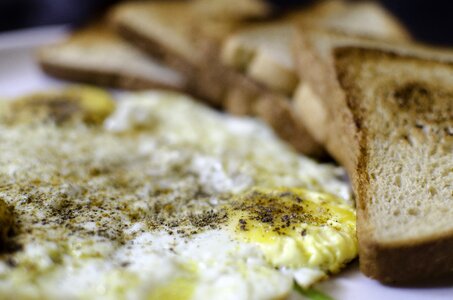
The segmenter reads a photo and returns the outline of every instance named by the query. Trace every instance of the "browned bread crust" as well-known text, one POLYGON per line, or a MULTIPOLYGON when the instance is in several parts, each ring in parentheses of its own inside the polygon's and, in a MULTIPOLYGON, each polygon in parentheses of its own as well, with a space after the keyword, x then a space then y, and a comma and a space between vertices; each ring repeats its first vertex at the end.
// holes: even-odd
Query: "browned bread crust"
MULTIPOLYGON (((303 153, 319 157, 324 155, 323 147, 317 137, 316 127, 312 130, 308 130, 303 118, 310 118, 314 119, 318 117, 307 109, 308 113, 300 116, 294 108, 292 98, 298 81, 296 70, 293 66, 290 48, 290 41, 298 26, 306 30, 313 28, 328 30, 333 28, 356 35, 367 36, 388 40, 409 40, 410 36, 404 28, 384 9, 376 3, 350 3, 343 1, 321 1, 316 4, 300 10, 295 11, 271 22, 256 23, 243 26, 234 32, 225 40, 222 53, 222 61, 234 70, 231 81, 232 87, 225 100, 225 104, 228 110, 245 114, 257 115, 267 121, 285 139, 303 153)), ((304 68, 307 73, 312 72, 311 68, 304 68)), ((299 112, 304 110, 303 106, 298 108, 299 112)))
POLYGON ((231 87, 226 95, 224 105, 226 110, 234 114, 243 115, 253 115, 259 117, 270 125, 279 136, 288 142, 298 151, 305 154, 320 159, 324 159, 327 155, 323 146, 315 140, 300 121, 295 114, 289 98, 258 83, 252 79, 244 75, 230 69, 231 74, 230 83, 231 87))
POLYGON ((162 88, 182 91, 186 91, 186 82, 183 76, 174 70, 163 65, 158 60, 150 60, 142 53, 122 40, 104 22, 90 25, 75 32, 68 39, 57 44, 43 47, 38 51, 38 61, 43 70, 50 75, 64 79, 105 86, 128 89, 139 89, 162 88))
POLYGON ((225 87, 225 77, 222 73, 214 72, 212 62, 210 68, 201 70, 199 66, 192 63, 186 60, 171 49, 160 44, 158 40, 153 39, 138 30, 126 22, 118 22, 114 24, 117 32, 126 40, 135 46, 147 53, 151 56, 159 59, 169 66, 181 72, 185 77, 187 81, 186 91, 194 97, 203 101, 214 107, 223 107, 223 95, 225 87))
POLYGON ((260 117, 271 125, 277 134, 292 144, 296 150, 315 157, 323 157, 325 152, 320 144, 314 141, 302 124, 298 124, 286 97, 269 89, 222 63, 219 56, 221 51, 221 44, 225 35, 241 25, 239 21, 218 23, 205 20, 199 24, 188 24, 188 31, 193 33, 192 40, 194 45, 204 57, 196 63, 189 61, 164 44, 155 36, 145 33, 122 17, 122 8, 120 7, 112 15, 112 19, 119 33, 130 42, 144 50, 151 55, 159 58, 169 65, 177 69, 187 76, 189 89, 192 94, 202 99, 211 105, 224 108, 229 112, 242 115, 254 115, 260 117), (205 28, 204 24, 209 24, 213 23, 213 28, 205 28))
MULTIPOLYGON (((360 268, 362 272, 368 276, 376 279, 385 283, 408 283, 439 279, 444 276, 448 276, 453 273, 453 257, 450 250, 453 249, 453 232, 444 237, 433 237, 433 240, 428 241, 402 245, 382 245, 365 240, 361 242, 360 249, 360 268)), ((360 233, 362 237, 366 233, 360 233)))
POLYGON ((157 88, 178 90, 180 91, 184 89, 180 87, 171 86, 147 79, 142 77, 129 75, 127 76, 118 72, 108 72, 99 70, 70 67, 63 65, 55 64, 45 61, 41 61, 40 64, 41 68, 48 74, 55 77, 67 80, 81 82, 83 83, 99 85, 107 87, 113 87, 133 90, 152 89, 157 88))
POLYGON ((161 60, 167 65, 176 69, 184 74, 191 74, 194 70, 194 66, 182 58, 177 54, 173 53, 172 49, 166 48, 161 45, 158 41, 151 39, 133 27, 126 23, 118 22, 113 24, 118 34, 130 43, 144 51, 153 57, 161 60))
POLYGON ((257 82, 251 78, 229 67, 222 64, 218 56, 219 51, 211 51, 209 56, 209 64, 203 67, 197 82, 212 82, 211 89, 211 94, 222 99, 222 106, 226 111, 236 115, 240 115, 257 116, 270 125, 279 136, 290 144, 298 151, 307 155, 320 159, 326 158, 327 155, 323 146, 313 139, 307 130, 294 113, 294 111, 289 98, 257 82), (204 77, 206 80, 199 80, 204 77))
POLYGON ((257 102, 255 107, 256 115, 260 117, 265 121, 272 126, 279 136, 290 143, 294 148, 300 152, 315 158, 322 159, 326 158, 327 154, 322 145, 315 140, 306 128, 300 121, 294 113, 294 110, 290 99, 280 95, 270 92, 265 95, 257 102))
POLYGON ((339 84, 334 64, 333 49, 337 47, 351 46, 378 49, 385 49, 405 55, 411 54, 429 59, 448 62, 453 60, 453 55, 448 49, 434 48, 405 41, 401 42, 377 40, 372 38, 352 35, 342 32, 309 27, 299 30, 294 40, 293 47, 300 83, 294 97, 294 112, 303 123, 315 140, 324 145, 329 153, 342 165, 347 169, 352 178, 357 164, 355 159, 358 155, 359 148, 353 148, 357 133, 353 125, 355 122, 349 110, 344 107, 344 93, 339 84), (337 132, 345 132, 338 136, 337 132), (349 145, 346 149, 343 145, 349 145))
MULTIPOLYGON (((385 235, 392 230, 382 228, 386 222, 399 220, 403 223, 391 223, 391 226, 405 226, 404 219, 415 220, 416 224, 428 223, 424 218, 424 212, 418 213, 416 209, 408 209, 407 205, 422 205, 442 215, 443 210, 431 205, 435 201, 445 203, 451 202, 453 198, 439 198, 434 190, 421 204, 411 196, 404 196, 394 205, 387 205, 385 201, 393 201, 394 194, 383 196, 376 193, 378 184, 388 181, 376 175, 372 165, 376 165, 376 157, 370 153, 383 153, 380 147, 388 147, 388 154, 399 141, 396 141, 377 147, 375 137, 381 134, 376 125, 370 125, 370 114, 382 115, 382 130, 388 126, 397 126, 386 122, 383 116, 388 113, 400 115, 394 118, 403 118, 403 109, 399 112, 393 111, 384 104, 373 104, 370 99, 365 105, 365 97, 370 98, 369 90, 373 89, 377 73, 373 73, 367 68, 371 65, 377 66, 390 62, 396 62, 401 66, 413 66, 413 72, 404 71, 401 76, 390 80, 391 84, 406 86, 418 78, 424 82, 431 80, 429 74, 439 76, 440 72, 448 72, 444 75, 453 74, 453 63, 446 62, 447 52, 444 57, 435 51, 425 53, 426 49, 412 49, 406 45, 403 49, 391 51, 388 45, 383 45, 388 50, 359 48, 355 46, 335 48, 330 61, 323 59, 305 61, 304 65, 313 64, 315 73, 305 77, 311 97, 304 97, 317 104, 325 115, 323 122, 314 125, 324 127, 318 138, 324 142, 327 148, 347 169, 352 181, 357 200, 358 228, 360 268, 366 275, 384 282, 391 283, 411 282, 445 275, 453 273, 453 258, 451 251, 453 244, 453 230, 447 229, 428 234, 423 233, 401 237, 385 235), (388 207, 395 215, 377 213, 377 207, 388 207), (368 85, 357 82, 359 76, 370 76, 368 85), (385 203, 381 206, 377 206, 376 203, 385 203)), ((415 88, 415 92, 428 96, 437 106, 427 106, 427 112, 417 105, 415 115, 404 115, 412 122, 419 123, 419 118, 427 116, 434 107, 444 107, 441 114, 437 113, 432 115, 435 120, 441 119, 440 124, 429 117, 430 125, 441 130, 440 134, 436 131, 436 136, 441 136, 441 143, 432 145, 443 155, 438 159, 444 159, 448 149, 452 150, 451 135, 448 128, 453 128, 453 112, 451 98, 447 87, 436 87, 434 82, 432 86, 433 93, 426 94, 424 89, 415 88)), ((429 186, 440 180, 422 167, 429 165, 426 157, 421 155, 414 160, 423 162, 421 170, 411 170, 427 180, 426 185, 429 186)), ((384 161, 388 155, 379 159, 382 165, 391 170, 399 164, 392 165, 384 161)), ((403 145, 406 138, 410 141, 419 139, 419 133, 402 138, 403 145)), ((409 182, 413 189, 424 191, 424 187, 414 182, 409 182)), ((446 173, 440 179, 447 182, 452 174, 447 171, 441 171, 446 173)), ((387 91, 377 90, 381 93, 394 93, 390 84, 387 91)), ((434 187, 440 189, 448 189, 448 184, 434 187)), ((394 131, 404 132, 405 128, 395 127, 394 131)), ((390 73, 379 73, 383 78, 390 73)), ((384 101, 376 95, 375 101, 384 101)))
MULTIPOLYGON (((364 42, 364 39, 347 36, 343 34, 311 29, 309 30, 300 30, 295 37, 294 49, 300 81, 298 89, 295 94, 294 105, 295 113, 303 123, 314 139, 323 145, 336 161, 346 168, 353 181, 359 149, 354 142, 357 137, 353 116, 343 103, 344 95, 337 81, 331 49, 336 45, 335 38, 346 39, 350 44, 354 41, 364 42), (336 134, 340 132, 345 134, 336 134)), ((351 183, 356 186, 355 182, 351 183)))

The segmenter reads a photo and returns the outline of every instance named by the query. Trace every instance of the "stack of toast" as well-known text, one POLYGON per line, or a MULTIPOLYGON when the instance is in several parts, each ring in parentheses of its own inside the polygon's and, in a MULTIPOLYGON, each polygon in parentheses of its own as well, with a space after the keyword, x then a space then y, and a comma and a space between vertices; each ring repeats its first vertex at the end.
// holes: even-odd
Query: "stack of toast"
POLYGON ((347 3, 343 1, 326 1, 288 13, 275 16, 268 5, 260 1, 240 1, 232 2, 216 1, 209 5, 200 0, 188 1, 152 1, 128 2, 113 8, 107 15, 104 23, 92 25, 78 32, 63 44, 49 47, 41 51, 40 60, 42 66, 48 73, 65 78, 125 88, 167 87, 184 91, 210 104, 236 114, 259 116, 271 125, 279 135, 301 152, 314 157, 320 158, 326 155, 324 147, 315 140, 302 122, 298 121, 291 109, 293 93, 298 83, 298 78, 291 49, 292 37, 297 27, 344 31, 353 34, 384 40, 408 40, 409 36, 402 26, 380 6, 370 3, 347 3), (144 65, 151 70, 151 65, 160 70, 164 65, 170 69, 162 74, 173 72, 172 76, 152 76, 152 72, 143 73, 144 65), (110 55, 101 55, 113 48, 113 42, 118 49, 110 55), (144 63, 137 57, 146 55, 151 59, 144 63), (91 59, 102 61, 103 66, 91 63, 91 59), (118 66, 119 61, 128 63, 118 66), (128 46, 136 49, 125 50, 128 46), (125 58, 126 53, 133 57, 125 58), (89 67, 83 67, 87 62, 89 67), (72 57, 76 62, 67 57, 72 57))
POLYGON ((453 213, 451 208, 453 203, 453 52, 416 44, 402 25, 378 4, 369 2, 323 1, 285 13, 275 14, 267 3, 258 0, 218 1, 193 0, 189 1, 155 1, 125 2, 113 8, 104 19, 73 34, 67 41, 40 49, 39 62, 47 73, 61 78, 128 89, 162 88, 183 91, 211 105, 235 114, 257 116, 266 122, 298 151, 316 158, 322 158, 329 154, 345 167, 351 179, 357 202, 361 269, 367 275, 385 282, 402 282, 428 278, 453 272, 453 213))

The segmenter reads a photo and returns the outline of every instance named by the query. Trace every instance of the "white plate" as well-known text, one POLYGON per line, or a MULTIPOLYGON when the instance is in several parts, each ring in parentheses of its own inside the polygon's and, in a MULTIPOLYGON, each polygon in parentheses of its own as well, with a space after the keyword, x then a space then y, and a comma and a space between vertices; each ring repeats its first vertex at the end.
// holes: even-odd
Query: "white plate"
POLYGON ((63 26, 56 27, 50 27, 19 31, 0 34, 0 98, 15 97, 31 92, 61 85, 61 81, 53 79, 43 74, 35 62, 36 46, 55 42, 64 37, 67 32, 67 27, 63 26))
MULTIPOLYGON (((45 76, 39 69, 34 60, 34 54, 37 46, 57 41, 67 35, 67 28, 62 26, 37 29, 27 30, 4 34, 0 34, 0 99, 19 96, 31 92, 64 85, 65 82, 45 76)), ((453 299, 453 278, 444 282, 439 282, 424 286, 398 287, 385 286, 362 275, 358 270, 358 262, 351 265, 348 269, 328 280, 318 285, 317 288, 336 299, 365 299, 369 300, 412 299, 416 300, 427 299, 453 299)), ((291 299, 300 299, 299 295, 293 295, 291 299)))

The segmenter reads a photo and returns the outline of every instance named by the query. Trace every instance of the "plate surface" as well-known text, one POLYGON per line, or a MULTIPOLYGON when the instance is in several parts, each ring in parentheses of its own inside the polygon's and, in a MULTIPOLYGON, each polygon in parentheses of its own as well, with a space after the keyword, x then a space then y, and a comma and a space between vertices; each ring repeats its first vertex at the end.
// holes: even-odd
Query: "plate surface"
MULTIPOLYGON (((65 37, 68 31, 66 26, 57 26, 0 34, 0 100, 18 96, 35 91, 61 86, 68 83, 51 78, 42 73, 35 62, 35 56, 36 48, 42 45, 55 42, 65 37)), ((453 278, 447 279, 441 282, 435 282, 422 286, 394 287, 385 286, 362 275, 357 268, 359 263, 355 262, 344 271, 315 287, 336 299, 346 299, 350 300, 361 299, 373 300, 408 299, 415 300, 428 299, 432 300, 453 299, 453 278)), ((290 299, 301 299, 300 295, 294 294, 290 299)))

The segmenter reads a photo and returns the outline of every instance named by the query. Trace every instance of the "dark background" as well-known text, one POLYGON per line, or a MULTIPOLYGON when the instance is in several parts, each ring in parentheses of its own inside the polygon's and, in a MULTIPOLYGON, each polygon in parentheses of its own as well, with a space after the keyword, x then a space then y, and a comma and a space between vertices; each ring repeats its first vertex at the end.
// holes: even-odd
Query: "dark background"
MULTIPOLYGON (((107 6, 119 1, 115 0, 0 0, 0 32, 10 30, 43 25, 60 24, 79 24, 98 15, 107 6)), ((423 0, 381 0, 380 2, 403 22, 412 33, 415 38, 421 41, 428 43, 445 46, 453 47, 453 1, 423 0)), ((270 1, 279 9, 289 9, 294 6, 314 2, 307 0, 295 0, 277 1, 270 1)))

